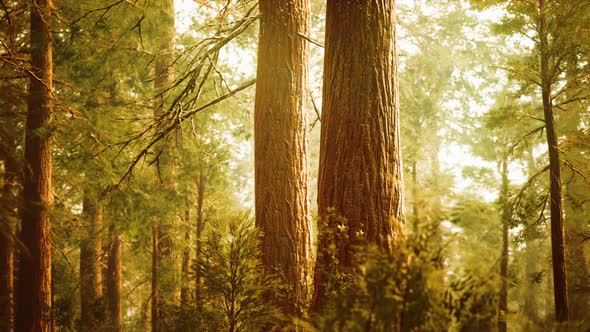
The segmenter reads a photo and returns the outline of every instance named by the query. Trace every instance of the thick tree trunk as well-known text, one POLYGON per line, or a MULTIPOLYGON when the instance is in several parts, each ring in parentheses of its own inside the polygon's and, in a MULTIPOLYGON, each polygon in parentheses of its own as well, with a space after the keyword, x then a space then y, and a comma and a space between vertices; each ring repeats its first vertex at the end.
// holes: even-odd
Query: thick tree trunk
MULTIPOLYGON (((204 229, 205 223, 203 211, 204 203, 204 198, 206 186, 206 178, 205 174, 203 170, 200 170, 197 186, 197 207, 196 230, 196 241, 195 264, 198 266, 202 257, 202 237, 204 229)), ((201 303, 201 274, 199 269, 197 267, 195 274, 195 302, 198 307, 201 303)))
POLYGON ((97 201, 86 195, 83 200, 83 228, 84 232, 81 239, 80 262, 80 283, 81 311, 80 330, 85 331, 94 330, 98 328, 101 316, 98 310, 102 297, 102 275, 100 266, 101 246, 100 233, 102 225, 102 209, 97 201))
POLYGON ((6 213, 5 218, 1 222, 5 224, 0 227, 0 331, 5 331, 9 332, 13 331, 14 325, 14 270, 15 228, 17 217, 17 208, 18 204, 17 191, 18 167, 15 159, 16 153, 16 144, 12 153, 4 161, 4 186, 2 192, 2 203, 6 213))
POLYGON ((259 4, 261 16, 255 106, 255 196, 256 226, 262 230, 261 258, 266 273, 275 274, 289 288, 288 295, 272 299, 286 314, 301 314, 307 300, 310 277, 310 255, 311 247, 308 190, 308 142, 306 104, 309 48, 308 41, 300 35, 309 36, 310 28, 310 0, 287 0, 281 1, 261 0, 259 4))
POLYGON ((395 34, 395 2, 391 0, 364 0, 353 3, 347 1, 329 0, 327 5, 323 101, 320 155, 318 204, 319 214, 318 228, 319 232, 314 284, 313 312, 317 312, 325 302, 327 293, 339 284, 338 278, 353 268, 353 248, 359 245, 373 244, 387 252, 393 252, 397 241, 403 237, 404 219, 402 204, 403 193, 400 142, 400 125, 398 101, 396 39, 395 34))
POLYGON ((49 26, 53 4, 52 0, 36 0, 30 8, 31 42, 31 59, 32 71, 35 75, 30 77, 30 82, 24 153, 25 157, 21 238, 24 248, 20 257, 19 282, 16 311, 16 331, 51 331, 51 250, 50 227, 50 211, 53 200, 52 189, 52 169, 51 140, 53 107, 52 92, 53 69, 51 32, 49 26))
POLYGON ((568 287, 566 273, 566 265, 564 231, 564 225, 562 203, 561 170, 558 144, 552 100, 552 90, 553 80, 552 75, 549 70, 550 55, 548 51, 549 43, 549 38, 547 30, 545 0, 539 0, 539 33, 541 41, 540 50, 541 63, 542 93, 544 116, 549 159, 551 228, 551 238, 554 294, 556 317, 557 322, 569 321, 568 287))
POLYGON ((108 312, 109 323, 111 327, 111 331, 118 332, 123 330, 122 325, 121 287, 121 243, 119 237, 118 230, 115 224, 111 224, 109 228, 109 233, 110 243, 109 248, 106 281, 108 312))
POLYGON ((507 332, 508 297, 509 275, 508 276, 509 254, 508 250, 509 246, 509 225, 511 217, 511 209, 509 203, 509 190, 508 167, 508 159, 506 156, 502 162, 502 183, 500 193, 500 200, 502 208, 502 249, 500 261, 500 273, 501 283, 498 306, 498 332, 507 332))

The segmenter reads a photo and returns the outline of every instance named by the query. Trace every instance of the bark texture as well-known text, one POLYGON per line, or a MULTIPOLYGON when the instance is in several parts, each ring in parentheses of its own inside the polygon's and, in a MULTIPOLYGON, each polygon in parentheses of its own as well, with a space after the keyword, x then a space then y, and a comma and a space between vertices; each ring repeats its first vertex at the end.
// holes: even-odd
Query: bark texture
POLYGON ((403 237, 404 219, 402 207, 403 192, 400 141, 400 125, 398 99, 395 19, 395 0, 365 0, 352 2, 329 0, 327 5, 323 100, 320 154, 318 204, 319 213, 318 230, 318 250, 314 282, 313 312, 317 312, 325 302, 327 292, 337 286, 341 277, 353 268, 353 254, 355 246, 373 244, 386 251, 393 252, 396 241, 403 237))
POLYGON ((563 215, 561 179, 561 169, 560 160, 555 122, 555 116, 553 108, 552 96, 553 76, 550 70, 549 36, 546 17, 547 13, 546 6, 546 0, 539 0, 539 32, 541 44, 540 47, 542 98, 547 142, 549 157, 551 229, 551 240, 554 296, 556 316, 556 320, 559 322, 569 321, 568 289, 566 273, 565 241, 564 236, 565 231, 563 215))
POLYGON ((190 234, 191 211, 190 206, 187 200, 187 206, 185 210, 184 224, 185 228, 185 232, 184 239, 185 237, 184 248, 182 258, 181 272, 182 276, 181 292, 180 303, 182 308, 186 308, 188 306, 190 297, 190 285, 189 281, 190 277, 190 234))
MULTIPOLYGON (((204 215, 204 198, 206 187, 206 176, 203 170, 200 170, 197 186, 197 207, 196 230, 196 236, 195 265, 199 266, 200 261, 202 258, 202 252, 203 240, 202 238, 205 224, 204 215)), ((195 272, 195 301, 198 307, 201 303, 201 286, 201 274, 200 269, 197 268, 195 272)))
POLYGON ((111 224, 109 227, 109 234, 110 242, 108 252, 106 283, 107 295, 108 315, 109 323, 111 327, 111 331, 118 332, 123 330, 122 317, 121 294, 121 242, 119 238, 118 230, 115 224, 111 224))
POLYGON ((259 2, 261 18, 260 28, 255 106, 255 196, 256 226, 262 230, 261 257, 265 272, 279 276, 289 287, 289 294, 273 301, 287 313, 300 313, 308 295, 310 253, 311 247, 308 190, 308 142, 306 104, 308 69, 309 43, 299 35, 309 36, 310 26, 310 0, 287 0, 283 1, 263 0, 259 2))
POLYGON ((17 331, 51 331, 51 250, 50 227, 50 211, 53 200, 52 189, 52 169, 51 140, 53 109, 52 87, 53 73, 52 46, 51 32, 49 26, 53 4, 52 0, 37 0, 32 2, 30 9, 30 21, 31 63, 32 71, 35 75, 31 75, 30 80, 24 151, 25 160, 23 188, 23 205, 21 238, 24 248, 20 257, 19 284, 17 299, 15 327, 17 331))
POLYGON ((102 275, 100 266, 101 246, 100 232, 102 225, 102 209, 97 201, 87 195, 83 200, 83 228, 85 231, 82 236, 80 247, 80 282, 81 312, 80 329, 83 331, 89 331, 98 328, 101 315, 99 311, 102 299, 102 275))

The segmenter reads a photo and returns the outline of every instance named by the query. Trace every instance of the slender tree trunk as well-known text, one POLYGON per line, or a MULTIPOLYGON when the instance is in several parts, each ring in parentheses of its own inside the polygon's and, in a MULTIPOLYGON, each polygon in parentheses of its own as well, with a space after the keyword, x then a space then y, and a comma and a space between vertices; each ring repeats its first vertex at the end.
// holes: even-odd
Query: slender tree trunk
MULTIPOLYGON (((200 170, 197 186, 197 207, 196 230, 196 242, 195 263, 198 267, 202 258, 202 236, 204 229, 205 224, 203 212, 204 202, 204 198, 206 186, 206 178, 205 174, 203 170, 200 170)), ((195 301, 197 306, 199 306, 201 302, 201 274, 199 269, 197 267, 195 274, 195 301)))
MULTIPOLYGON (((525 263, 524 302, 525 314, 528 320, 526 327, 530 330, 539 322, 539 318, 537 292, 540 288, 541 280, 537 282, 534 278, 538 272, 538 251, 539 249, 536 240, 538 236, 531 224, 525 234, 525 263)), ((528 158, 527 162, 529 178, 535 174, 535 162, 532 147, 529 145, 528 152, 528 158)))
POLYGON ((190 205, 187 199, 187 206, 185 210, 185 218, 184 222, 185 230, 185 239, 183 255, 182 260, 182 269, 181 302, 181 307, 186 309, 189 303, 190 293, 189 281, 190 265, 190 232, 191 212, 190 205))
POLYGON ((416 160, 412 160, 412 203, 414 218, 414 228, 413 226, 414 235, 417 235, 419 231, 420 221, 421 218, 420 213, 420 204, 418 191, 418 187, 417 164, 416 160))
POLYGON ((51 20, 52 0, 35 0, 30 9, 31 66, 35 76, 31 75, 24 149, 25 163, 25 172, 23 186, 23 203, 21 237, 24 248, 20 257, 19 282, 16 311, 16 331, 51 331, 51 250, 50 227, 50 211, 53 200, 52 189, 52 167, 51 142, 53 103, 51 90, 53 77, 52 42, 49 24, 51 20))
POLYGON ((288 288, 288 295, 272 299, 286 314, 302 314, 308 295, 310 254, 311 246, 308 191, 308 140, 306 107, 309 47, 308 41, 299 35, 310 36, 310 0, 287 0, 281 1, 261 0, 259 4, 261 17, 258 53, 257 82, 255 104, 255 196, 256 226, 262 230, 261 259, 266 273, 275 274, 288 288))
POLYGON ((114 223, 109 226, 109 234, 110 242, 108 256, 106 283, 109 322, 111 327, 111 331, 118 332, 123 331, 122 322, 121 289, 121 242, 120 242, 118 230, 114 223))
POLYGON ((556 319, 559 322, 569 321, 568 287, 567 283, 564 232, 564 227, 562 203, 561 170, 557 136, 555 122, 552 99, 552 88, 553 80, 549 69, 550 55, 548 51, 549 43, 549 38, 547 29, 545 0, 539 0, 539 8, 540 12, 539 21, 539 33, 541 41, 540 49, 541 55, 542 96, 546 134, 549 156, 551 226, 551 239, 554 292, 556 319))
POLYGON ((511 217, 511 208, 509 204, 509 190, 508 167, 508 158, 504 157, 502 164, 502 183, 500 193, 500 200, 502 207, 502 250, 500 262, 500 271, 501 285, 498 306, 498 332, 507 332, 508 299, 509 274, 508 276, 509 254, 508 250, 509 246, 509 225, 511 217))
POLYGON ((156 332, 161 331, 160 326, 160 317, 161 313, 160 309, 159 278, 159 271, 160 259, 159 250, 160 252, 159 243, 159 231, 157 223, 153 223, 152 228, 152 281, 152 297, 151 318, 152 332, 156 332))
MULTIPOLYGON (((160 265, 152 268, 156 275, 152 277, 152 315, 152 331, 165 331, 171 329, 169 318, 173 316, 169 309, 177 301, 178 289, 178 278, 177 261, 174 255, 174 242, 173 227, 178 210, 174 208, 174 217, 170 218, 166 217, 156 221, 154 236, 155 247, 153 262, 160 265)), ((172 78, 173 48, 173 42, 175 30, 174 11, 174 0, 161 0, 155 4, 158 11, 158 23, 161 27, 158 37, 158 55, 155 59, 155 69, 154 87, 158 95, 158 101, 155 106, 154 117, 157 120, 165 114, 165 90, 171 82, 172 78)), ((166 149, 162 146, 157 146, 159 165, 158 175, 163 183, 164 193, 171 196, 175 189, 176 184, 173 177, 174 165, 170 149, 166 149)))
POLYGON ((97 201, 91 198, 86 194, 83 200, 83 228, 85 232, 81 241, 80 260, 80 281, 81 313, 80 328, 83 332, 98 329, 100 317, 98 310, 102 296, 102 277, 100 265, 101 246, 100 233, 102 225, 102 209, 97 201))
POLYGON ((323 102, 320 154, 318 202, 319 216, 318 256, 315 269, 314 292, 312 312, 318 312, 326 301, 327 293, 339 285, 339 277, 353 269, 354 248, 359 245, 375 244, 385 252, 393 252, 397 242, 403 238, 404 218, 402 206, 403 193, 400 142, 400 124, 398 102, 396 40, 395 33, 395 0, 368 0, 356 1, 354 5, 347 1, 329 0, 327 4, 323 102))
POLYGON ((14 260, 15 228, 17 217, 17 208, 18 204, 17 191, 18 167, 15 159, 16 153, 16 144, 12 152, 4 161, 5 172, 4 175, 4 185, 2 193, 2 203, 6 213, 6 218, 1 222, 5 224, 0 229, 0 331, 12 332, 14 327, 14 260))

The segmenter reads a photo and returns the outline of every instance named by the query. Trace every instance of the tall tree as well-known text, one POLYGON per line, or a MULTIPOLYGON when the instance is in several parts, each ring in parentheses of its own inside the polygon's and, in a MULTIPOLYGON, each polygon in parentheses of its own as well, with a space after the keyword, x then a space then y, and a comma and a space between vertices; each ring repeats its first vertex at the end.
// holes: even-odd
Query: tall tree
POLYGON ((15 326, 17 331, 49 331, 51 327, 51 252, 50 211, 53 200, 52 187, 52 172, 51 139, 53 111, 53 98, 52 94, 53 78, 52 41, 50 25, 53 7, 53 0, 33 0, 30 7, 30 30, 31 66, 29 94, 24 150, 25 164, 25 171, 23 185, 23 203, 21 237, 24 248, 20 257, 19 284, 23 286, 18 288, 15 326))
POLYGON ((263 231, 261 251, 263 265, 267 273, 275 274, 288 284, 290 293, 282 300, 275 299, 284 311, 290 314, 300 312, 307 298, 310 273, 309 267, 311 247, 308 193, 308 143, 306 106, 309 46, 305 37, 309 36, 310 26, 310 0, 291 0, 281 1, 263 0, 259 3, 261 16, 258 55, 257 78, 255 104, 255 196, 256 226, 263 231))
POLYGON ((109 227, 109 239, 108 254, 107 271, 105 280, 106 292, 106 297, 108 312, 108 322, 113 331, 118 332, 123 330, 122 325, 122 310, 121 301, 122 297, 121 292, 121 243, 117 226, 114 222, 109 227))
POLYGON ((508 299, 509 277, 509 254, 508 250, 509 246, 509 230, 511 218, 511 210, 509 202, 509 190, 508 167, 508 156, 506 154, 501 163, 501 181, 500 196, 499 200, 501 205, 502 211, 501 220, 502 218, 502 247, 500 261, 500 279, 501 284, 498 305, 498 332, 507 332, 508 299))
POLYGON ((317 312, 325 302, 330 291, 340 283, 338 279, 353 268, 354 247, 361 245, 373 244, 385 251, 393 252, 397 241, 403 237, 404 219, 401 200, 403 196, 399 121, 395 24, 395 0, 365 0, 354 3, 332 0, 327 5, 323 100, 321 127, 318 206, 319 211, 318 232, 318 249, 314 281, 313 312, 317 312))
POLYGON ((102 225, 102 208, 97 199, 90 194, 87 189, 83 202, 83 210, 82 227, 84 230, 80 245, 80 287, 81 307, 80 330, 90 330, 98 328, 98 324, 100 319, 100 314, 99 310, 102 297, 102 276, 100 264, 101 247, 100 233, 102 225))

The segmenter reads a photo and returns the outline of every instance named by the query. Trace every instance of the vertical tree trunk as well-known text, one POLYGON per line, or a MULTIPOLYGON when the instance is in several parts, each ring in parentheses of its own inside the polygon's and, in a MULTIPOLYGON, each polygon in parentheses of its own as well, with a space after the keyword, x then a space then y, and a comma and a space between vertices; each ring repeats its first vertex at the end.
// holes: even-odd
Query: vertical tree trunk
POLYGON ((0 331, 12 332, 14 327, 14 260, 15 228, 17 216, 17 208, 18 204, 17 191, 18 166, 14 158, 16 154, 16 146, 15 144, 13 152, 5 158, 4 163, 5 170, 4 177, 4 185, 2 193, 2 203, 6 213, 6 218, 2 220, 3 224, 0 230, 0 331))
POLYGON ((185 230, 185 240, 182 261, 182 265, 181 272, 182 276, 181 293, 181 307, 186 309, 189 303, 190 293, 189 281, 190 267, 190 233, 191 211, 188 199, 186 204, 187 204, 185 211, 185 218, 184 222, 185 230))
POLYGON ((86 231, 82 234, 80 256, 80 281, 81 313, 80 328, 83 332, 98 329, 100 317, 98 310, 102 296, 102 277, 100 265, 101 246, 100 233, 102 225, 102 209, 96 200, 85 194, 83 201, 83 223, 82 228, 86 231))
POLYGON ((107 272, 106 281, 109 321, 112 331, 119 332, 123 330, 122 323, 121 289, 121 243, 119 238, 118 229, 114 223, 109 226, 109 234, 110 242, 108 256, 107 272))
MULTIPOLYGON (((169 218, 155 219, 154 237, 155 248, 153 262, 160 265, 152 268, 156 275, 152 277, 152 315, 152 331, 164 331, 170 329, 169 319, 173 314, 167 309, 177 302, 178 280, 177 262, 174 256, 173 225, 176 217, 177 209, 173 208, 175 217, 169 218)), ((171 82, 172 76, 173 50, 173 42, 175 30, 174 5, 174 0, 160 0, 156 5, 160 29, 157 38, 157 49, 158 55, 155 59, 155 70, 154 87, 158 95, 158 101, 155 107, 154 116, 156 120, 164 115, 165 105, 165 90, 171 82)), ((164 150, 163 146, 158 146, 159 166, 158 174, 163 182, 164 193, 171 195, 176 185, 173 178, 173 163, 170 149, 164 150)))
POLYGON ((161 313, 160 309, 159 278, 159 271, 160 259, 159 250, 160 252, 159 243, 159 231, 157 223, 153 223, 152 228, 152 278, 151 282, 152 284, 152 295, 151 318, 152 332, 157 332, 161 331, 160 326, 160 317, 161 313))
POLYGON ((306 104, 309 48, 308 42, 299 35, 310 36, 310 0, 287 0, 281 1, 261 0, 259 4, 261 17, 258 53, 257 79, 255 103, 255 196, 256 226, 262 230, 261 259, 266 273, 277 275, 288 287, 288 294, 280 299, 272 299, 286 314, 301 313, 308 297, 310 253, 311 246, 308 192, 308 142, 306 104))
POLYGON ((509 190, 508 167, 508 158, 504 157, 502 164, 502 173, 501 175, 502 181, 500 193, 500 202, 502 209, 502 249, 500 263, 500 270, 501 286, 499 295, 498 310, 498 332, 507 332, 508 299, 509 274, 508 276, 509 254, 508 250, 509 246, 509 225, 511 217, 511 208, 509 204, 509 190))
POLYGON ((16 331, 50 331, 51 293, 51 250, 50 227, 50 211, 53 200, 52 189, 52 169, 51 140, 53 104, 51 89, 53 76, 52 42, 49 24, 51 20, 52 0, 35 0, 30 8, 30 25, 31 59, 32 71, 35 75, 30 77, 30 81, 24 152, 25 160, 23 190, 23 205, 21 238, 24 248, 20 257, 19 282, 16 311, 16 331))
POLYGON ((553 269, 554 297, 555 302, 556 320, 562 322, 569 320, 568 288, 567 283, 564 232, 564 227, 562 203, 561 170, 555 121, 552 100, 552 91, 553 79, 550 70, 549 38, 547 29, 545 0, 539 0, 539 32, 541 43, 540 48, 543 109, 549 157, 551 228, 552 265, 553 269))
MULTIPOLYGON (((197 207, 196 230, 196 241, 195 264, 198 266, 202 257, 202 236, 204 229, 205 223, 203 214, 204 198, 206 186, 206 177, 204 171, 201 169, 198 180, 197 187, 197 191, 198 195, 197 200, 197 207)), ((198 308, 201 302, 201 273, 197 267, 195 274, 195 301, 198 308)))
POLYGON ((323 102, 320 154, 318 203, 319 214, 318 229, 318 250, 314 282, 313 312, 317 312, 325 302, 328 290, 339 285, 338 278, 353 269, 353 248, 359 245, 374 244, 386 252, 393 252, 395 243, 403 237, 404 219, 402 207, 403 192, 400 141, 400 125, 398 101, 396 39, 395 34, 395 0, 366 0, 351 2, 347 1, 329 0, 327 4, 323 102))
MULTIPOLYGON (((538 272, 538 253, 539 249, 536 243, 537 235, 534 229, 530 229, 531 224, 525 234, 525 263, 524 302, 525 314, 528 321, 524 328, 528 330, 534 329, 534 327, 539 321, 538 305, 540 302, 537 295, 537 291, 540 287, 541 281, 537 282, 533 279, 538 272)), ((529 178, 535 174, 535 162, 532 147, 528 146, 528 156, 527 165, 529 178)), ((536 217, 532 219, 534 221, 536 217)))

